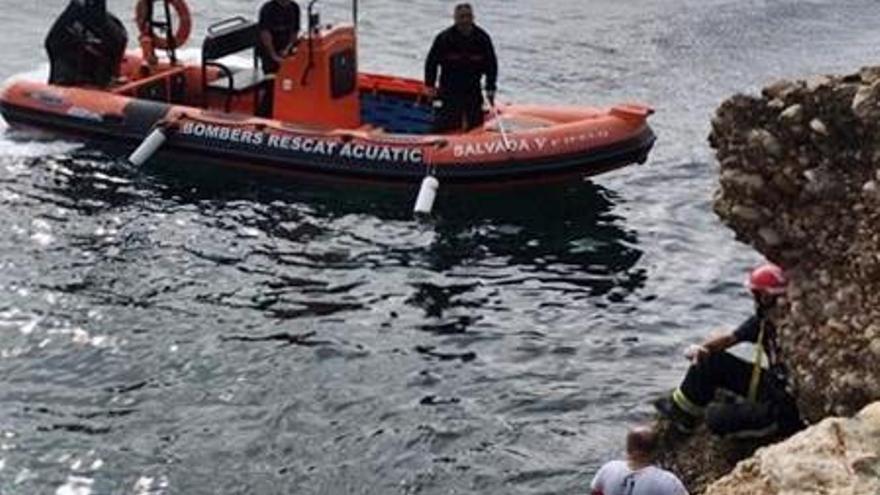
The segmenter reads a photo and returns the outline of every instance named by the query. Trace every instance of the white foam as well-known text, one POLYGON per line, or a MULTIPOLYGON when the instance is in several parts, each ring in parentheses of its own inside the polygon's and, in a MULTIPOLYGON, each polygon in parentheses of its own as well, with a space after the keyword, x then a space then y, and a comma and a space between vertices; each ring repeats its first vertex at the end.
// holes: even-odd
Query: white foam
POLYGON ((71 475, 63 485, 59 486, 55 493, 57 495, 90 495, 92 492, 92 485, 95 483, 93 479, 85 477, 71 475))
POLYGON ((154 478, 146 476, 141 476, 135 483, 133 489, 133 493, 137 495, 144 495, 150 493, 150 491, 154 482, 154 478))
POLYGON ((131 181, 120 177, 111 176, 100 172, 96 172, 91 175, 96 179, 119 185, 126 185, 131 184, 131 181))
POLYGON ((18 485, 32 479, 36 478, 36 476, 31 470, 27 468, 23 468, 15 477, 14 484, 18 485))
POLYGON ((239 235, 244 238, 257 238, 261 236, 261 232, 259 229, 248 227, 243 228, 239 231, 239 235))
POLYGON ((24 335, 30 335, 36 328, 38 324, 42 321, 43 317, 35 317, 19 328, 20 332, 24 335))
POLYGON ((53 243, 55 239, 51 232, 51 225, 46 221, 42 219, 36 219, 32 221, 32 227, 34 231, 31 235, 31 239, 38 245, 42 247, 46 247, 53 243))
POLYGON ((36 230, 45 231, 51 231, 51 226, 47 220, 43 219, 38 219, 40 218, 32 220, 32 225, 36 230))
POLYGON ((163 475, 157 478, 148 476, 141 476, 136 482, 133 488, 132 495, 164 495, 167 491, 169 484, 167 477, 163 475))
POLYGON ((93 335, 88 331, 80 327, 66 328, 57 328, 51 329, 46 332, 49 335, 61 335, 70 336, 71 342, 80 345, 87 345, 98 348, 105 348, 116 347, 119 342, 107 335, 93 335))
POLYGON ((19 194, 8 190, 0 191, 0 202, 11 204, 14 204, 19 202, 24 198, 19 194))
POLYGON ((91 339, 89 332, 81 328, 74 328, 72 334, 72 342, 81 344, 90 343, 91 339))
MULTIPOLYGON (((18 133, 17 131, 4 131, 0 129, 3 133, 0 137, 0 157, 25 158, 37 158, 46 156, 71 153, 77 149, 82 147, 82 143, 77 143, 63 140, 51 141, 46 141, 43 135, 38 136, 33 134, 18 133), (17 132, 13 139, 7 134, 11 132, 17 132)), ((4 122, 3 127, 7 127, 4 122)))
MULTIPOLYGON (((5 359, 11 359, 16 358, 25 354, 28 350, 26 347, 17 346, 10 349, 4 349, 0 350, 0 358, 5 359)), ((0 445, 0 450, 10 450, 12 447, 8 444, 4 443, 0 445)))

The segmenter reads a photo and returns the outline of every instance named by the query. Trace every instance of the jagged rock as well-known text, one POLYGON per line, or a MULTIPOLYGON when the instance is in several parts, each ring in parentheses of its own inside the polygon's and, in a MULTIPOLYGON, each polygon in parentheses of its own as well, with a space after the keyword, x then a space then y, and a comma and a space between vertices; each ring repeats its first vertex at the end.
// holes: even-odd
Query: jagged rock
POLYGON ((779 118, 783 121, 790 124, 796 123, 802 120, 804 111, 803 106, 799 104, 795 104, 788 107, 780 114, 779 118))
POLYGON ((768 227, 764 227, 758 230, 758 234, 761 238, 765 244, 771 247, 776 247, 782 244, 782 239, 780 235, 773 229, 768 227))
POLYGON ((755 208, 746 206, 736 205, 731 211, 731 215, 736 218, 745 221, 757 221, 762 220, 763 216, 759 210, 755 208))
POLYGON ((739 464, 733 472, 708 487, 705 495, 877 495, 880 491, 880 401, 866 408, 853 419, 827 419, 782 443, 759 450, 755 456, 739 464))
POLYGON ((762 177, 758 174, 753 174, 730 170, 722 174, 721 181, 727 183, 731 187, 740 187, 748 189, 760 189, 764 187, 765 183, 762 177))
POLYGON ((754 146, 758 147, 770 156, 777 157, 782 156, 782 148, 777 138, 770 132, 764 129, 753 129, 748 136, 748 141, 754 146))
POLYGON ((851 106, 853 112, 858 118, 864 122, 875 120, 880 112, 880 88, 880 82, 875 82, 874 84, 861 86, 854 97, 851 106))
POLYGON ((815 117, 809 124, 811 129, 818 134, 825 136, 829 134, 827 127, 823 121, 815 117))
POLYGON ((780 80, 765 88, 762 93, 766 99, 774 99, 787 100, 789 96, 793 95, 802 89, 806 83, 787 80, 780 80))
POLYGON ((834 82, 833 79, 828 76, 824 75, 818 75, 808 78, 805 82, 806 88, 808 92, 814 92, 825 87, 831 86, 834 82))

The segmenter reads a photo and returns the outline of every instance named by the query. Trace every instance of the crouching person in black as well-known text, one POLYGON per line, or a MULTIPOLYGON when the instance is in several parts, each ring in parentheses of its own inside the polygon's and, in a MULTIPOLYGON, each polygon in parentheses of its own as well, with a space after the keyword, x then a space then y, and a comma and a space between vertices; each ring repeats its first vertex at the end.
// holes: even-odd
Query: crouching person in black
POLYGON ((71 0, 67 7, 52 26, 45 42, 50 61, 50 84, 67 85, 92 85, 106 88, 117 76, 127 43, 127 35, 122 22, 106 10, 106 0, 71 0))
POLYGON ((494 105, 498 67, 495 53, 491 38, 486 32, 475 24, 473 10, 470 4, 460 4, 455 7, 454 16, 454 25, 439 34, 432 45, 425 64, 425 85, 442 101, 442 107, 435 124, 436 132, 468 131, 482 125, 484 120, 481 81, 485 75, 486 81, 485 86, 486 94, 490 104, 494 105), (439 90, 434 90, 437 80, 438 66, 440 70, 439 90))
POLYGON ((787 280, 783 271, 776 265, 766 265, 752 272, 748 284, 756 301, 756 313, 733 332, 709 339, 701 345, 690 346, 685 354, 693 362, 679 388, 669 397, 660 398, 654 406, 682 432, 692 432, 700 419, 705 418, 709 429, 715 434, 742 438, 792 434, 803 427, 795 401, 788 389, 787 369, 780 360, 775 327, 766 315, 785 291, 787 280), (756 358, 753 364, 728 353, 727 349, 741 342, 756 343, 756 358), (737 402, 710 405, 718 389, 727 390, 740 398, 737 402), (764 369, 762 363, 765 352, 770 366, 764 369))

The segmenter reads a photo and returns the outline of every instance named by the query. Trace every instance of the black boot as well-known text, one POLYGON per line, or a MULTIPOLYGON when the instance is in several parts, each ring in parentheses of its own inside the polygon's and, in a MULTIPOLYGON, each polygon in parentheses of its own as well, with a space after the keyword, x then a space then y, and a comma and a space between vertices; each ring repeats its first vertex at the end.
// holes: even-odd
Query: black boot
POLYGON ((695 430, 698 422, 698 418, 681 409, 670 396, 665 396, 653 402, 654 406, 660 414, 671 422, 676 429, 682 433, 689 434, 695 430))

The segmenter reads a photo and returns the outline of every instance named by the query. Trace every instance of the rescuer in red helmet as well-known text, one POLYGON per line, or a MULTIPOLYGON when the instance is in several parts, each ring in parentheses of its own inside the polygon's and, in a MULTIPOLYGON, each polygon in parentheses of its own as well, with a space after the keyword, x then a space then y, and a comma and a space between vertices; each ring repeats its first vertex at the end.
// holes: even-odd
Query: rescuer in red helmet
POLYGON ((691 432, 701 419, 705 418, 708 426, 714 433, 725 436, 754 437, 793 433, 803 426, 795 402, 788 388, 787 372, 780 360, 775 328, 766 313, 775 306, 780 296, 784 295, 788 281, 782 269, 770 263, 753 270, 746 283, 756 302, 756 313, 734 331, 710 338, 700 345, 691 345, 684 354, 692 363, 682 383, 670 396, 661 398, 654 403, 655 407, 681 431, 691 432), (729 353, 727 349, 742 342, 750 342, 756 345, 755 362, 748 362, 729 353), (717 389, 725 389, 740 400, 709 405, 715 398, 717 389), (765 353, 768 366, 764 368, 765 353))

